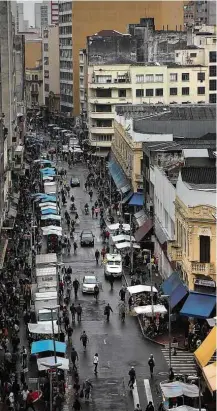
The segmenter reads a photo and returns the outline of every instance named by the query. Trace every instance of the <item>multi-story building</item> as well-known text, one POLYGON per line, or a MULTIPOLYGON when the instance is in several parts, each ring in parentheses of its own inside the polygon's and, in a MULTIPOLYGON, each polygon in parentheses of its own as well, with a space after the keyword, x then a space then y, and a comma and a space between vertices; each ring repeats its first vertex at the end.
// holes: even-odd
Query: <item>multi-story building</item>
POLYGON ((58 24, 59 20, 59 1, 57 0, 51 0, 51 24, 58 24))
POLYGON ((198 73, 201 84, 200 86, 201 100, 207 101, 207 98, 209 103, 216 103, 216 98, 217 90, 216 86, 217 82, 217 77, 216 70, 217 66, 216 55, 216 42, 217 40, 216 33, 212 33, 212 28, 210 28, 210 32, 204 31, 205 30, 196 31, 190 36, 189 40, 190 44, 183 49, 177 49, 175 56, 175 62, 179 64, 188 65, 191 67, 195 65, 201 65, 201 74, 198 73), (203 71, 202 66, 206 66, 208 70, 207 76, 203 71), (205 92, 206 99, 203 98, 204 94, 201 93, 205 92))
POLYGON ((42 38, 34 34, 33 38, 31 39, 25 38, 25 67, 28 68, 35 68, 36 62, 40 60, 42 60, 42 38))
POLYGON ((45 105, 52 111, 59 111, 60 89, 60 81, 59 76, 60 72, 59 65, 59 49, 58 45, 59 41, 59 29, 57 25, 55 26, 49 26, 43 30, 43 100, 45 105))
POLYGON ((216 286, 216 172, 215 167, 198 167, 185 167, 181 169, 176 187, 175 212, 175 240, 171 243, 168 251, 171 259, 177 263, 182 275, 183 279, 188 286, 190 290, 197 290, 203 288, 204 293, 210 290, 215 290, 216 286))
POLYGON ((62 113, 69 115, 73 115, 73 73, 72 50, 72 1, 64 1, 59 3, 59 45, 60 67, 60 109, 62 113))
POLYGON ((58 0, 49 1, 51 0, 47 1, 43 1, 40 3, 35 3, 35 27, 41 30, 41 34, 43 31, 43 29, 52 24, 58 24, 59 4, 58 0))
POLYGON ((34 68, 26 68, 25 72, 26 74, 26 102, 27 108, 33 108, 38 107, 43 105, 43 65, 41 60, 40 60, 36 63, 34 68))
MULTIPOLYGON (((79 94, 80 90, 79 79, 79 67, 80 63, 79 56, 80 50, 86 48, 86 38, 102 30, 115 30, 125 34, 129 22, 139 21, 143 16, 153 17, 155 21, 156 30, 163 30, 163 28, 170 30, 180 30, 180 26, 183 27, 183 7, 182 2, 178 1, 169 2, 155 1, 128 1, 123 3, 123 1, 83 1, 79 0, 72 2, 72 13, 73 17, 72 32, 73 54, 73 90, 74 114, 79 115, 80 109, 79 94)), ((62 2, 59 6, 62 7, 62 2)))
POLYGON ((119 65, 100 65, 88 66, 88 78, 87 101, 89 132, 89 136, 90 142, 93 146, 97 145, 101 147, 110 147, 112 139, 114 135, 114 126, 113 122, 114 118, 115 108, 116 104, 170 104, 209 103, 208 78, 208 67, 199 65, 190 66, 173 63, 165 65, 135 63, 137 64, 119 65))
POLYGON ((184 23, 186 27, 195 25, 196 24, 200 24, 215 25, 216 23, 216 2, 213 0, 206 1, 205 0, 201 1, 193 1, 185 2, 184 7, 184 23))
POLYGON ((86 94, 87 86, 87 56, 86 51, 85 49, 81 49, 79 55, 79 87, 80 107, 80 113, 86 114, 87 112, 87 92, 86 94))
POLYGON ((24 30, 24 4, 22 3, 17 3, 16 6, 16 16, 15 23, 16 33, 25 31, 24 30))

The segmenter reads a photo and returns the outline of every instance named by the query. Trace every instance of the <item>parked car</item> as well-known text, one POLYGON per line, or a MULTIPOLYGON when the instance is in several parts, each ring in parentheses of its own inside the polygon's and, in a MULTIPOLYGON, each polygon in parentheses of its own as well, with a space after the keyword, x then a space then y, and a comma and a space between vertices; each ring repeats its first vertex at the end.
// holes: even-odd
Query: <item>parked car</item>
POLYGON ((70 184, 72 188, 75 187, 80 187, 80 180, 76 177, 72 177, 70 183, 70 184))
POLYGON ((84 276, 82 286, 82 293, 94 293, 94 289, 95 285, 98 285, 99 287, 99 283, 97 277, 94 275, 90 275, 92 276, 84 276))
POLYGON ((80 239, 80 245, 83 246, 92 246, 93 248, 94 244, 94 236, 92 232, 93 231, 88 230, 84 230, 81 232, 80 239))

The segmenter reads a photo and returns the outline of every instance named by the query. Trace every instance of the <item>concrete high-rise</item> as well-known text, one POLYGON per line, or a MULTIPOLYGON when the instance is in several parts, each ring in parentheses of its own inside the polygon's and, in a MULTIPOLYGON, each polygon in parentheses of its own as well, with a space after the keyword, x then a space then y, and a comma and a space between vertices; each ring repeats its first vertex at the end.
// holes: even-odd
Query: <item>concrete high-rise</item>
POLYGON ((79 93, 79 51, 86 47, 86 37, 94 34, 102 30, 116 30, 126 34, 128 23, 136 23, 143 17, 153 17, 155 21, 155 26, 158 31, 159 29, 178 30, 183 29, 183 2, 179 1, 126 1, 122 0, 116 1, 88 1, 78 0, 72 2, 72 22, 71 27, 66 29, 73 32, 67 34, 68 37, 72 36, 73 52, 73 114, 78 115, 80 110, 79 93))

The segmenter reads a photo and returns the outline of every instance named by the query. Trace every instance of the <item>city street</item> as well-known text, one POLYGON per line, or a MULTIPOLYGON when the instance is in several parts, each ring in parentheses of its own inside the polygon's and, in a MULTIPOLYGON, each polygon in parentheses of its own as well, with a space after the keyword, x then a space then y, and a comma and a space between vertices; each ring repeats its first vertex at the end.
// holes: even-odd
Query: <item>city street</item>
MULTIPOLYGON (((77 226, 75 231, 79 247, 75 256, 72 247, 70 256, 63 255, 63 261, 66 266, 71 265, 73 274, 72 279, 77 278, 81 285, 84 274, 96 274, 102 285, 98 303, 96 303, 92 295, 84 295, 79 291, 76 303, 80 303, 83 309, 81 325, 76 322, 73 334, 73 345, 78 352, 79 360, 79 372, 81 381, 89 377, 93 383, 92 400, 88 407, 97 411, 102 409, 103 403, 103 410, 109 410, 114 407, 119 411, 133 408, 133 400, 128 387, 128 373, 131 366, 135 366, 139 401, 144 410, 147 402, 144 380, 149 378, 148 358, 151 352, 156 360, 155 374, 167 371, 167 366, 159 346, 144 339, 141 332, 137 319, 128 315, 124 324, 120 321, 118 313, 119 292, 121 287, 121 281, 115 281, 113 292, 110 289, 110 285, 105 279, 102 265, 96 266, 94 251, 98 248, 100 252, 102 247, 100 236, 99 221, 84 213, 84 204, 89 201, 89 196, 84 187, 85 179, 87 172, 82 165, 77 165, 72 169, 68 172, 68 181, 71 176, 80 178, 81 187, 71 189, 70 195, 74 195, 80 221, 79 227, 77 226), (95 236, 95 248, 80 247, 79 240, 80 233, 84 228, 92 230, 95 236), (83 352, 80 336, 83 329, 87 333, 89 340, 87 352, 83 352), (96 351, 99 355, 99 371, 96 378, 93 372, 93 358, 96 351), (104 307, 109 302, 113 310, 108 324, 105 320, 104 307)), ((158 402, 156 388, 158 379, 166 379, 158 374, 151 385, 153 398, 156 406, 158 402)), ((66 207, 62 209, 62 215, 64 215, 66 207)), ((72 302, 74 302, 74 296, 72 291, 72 302)))

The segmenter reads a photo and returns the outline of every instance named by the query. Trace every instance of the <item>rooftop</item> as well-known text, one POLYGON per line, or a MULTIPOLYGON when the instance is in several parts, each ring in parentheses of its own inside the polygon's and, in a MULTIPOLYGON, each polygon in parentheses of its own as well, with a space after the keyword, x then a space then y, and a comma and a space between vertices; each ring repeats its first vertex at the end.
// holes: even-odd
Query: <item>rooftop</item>
POLYGON ((131 35, 127 33, 126 35, 126 33, 122 33, 118 31, 114 30, 102 30, 98 32, 91 36, 87 36, 90 37, 97 36, 102 37, 119 36, 126 36, 131 37, 131 35))
POLYGON ((183 46, 182 48, 178 48, 177 46, 177 50, 188 50, 199 49, 201 48, 195 45, 185 45, 187 46, 183 46))
POLYGON ((180 152, 185 149, 207 149, 211 151, 211 152, 215 152, 216 146, 215 142, 214 140, 210 140, 190 139, 185 139, 181 138, 183 139, 174 139, 173 141, 165 142, 154 141, 150 142, 144 142, 143 145, 143 150, 146 152, 160 151, 163 152, 175 152, 180 151, 180 152))
POLYGON ((187 183, 191 185, 191 184, 198 185, 198 184, 203 185, 216 185, 216 171, 214 167, 194 167, 190 166, 192 167, 183 167, 181 170, 182 181, 187 183))

